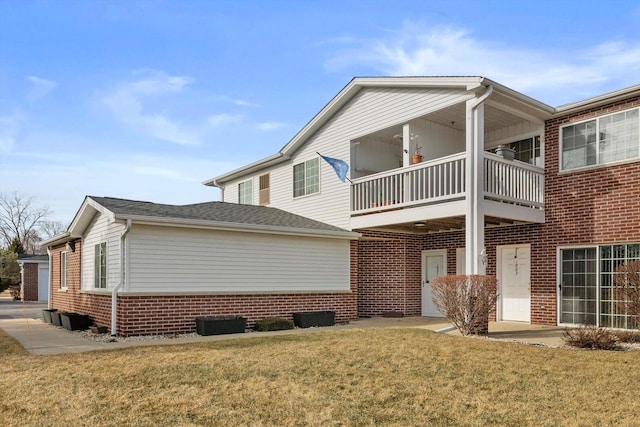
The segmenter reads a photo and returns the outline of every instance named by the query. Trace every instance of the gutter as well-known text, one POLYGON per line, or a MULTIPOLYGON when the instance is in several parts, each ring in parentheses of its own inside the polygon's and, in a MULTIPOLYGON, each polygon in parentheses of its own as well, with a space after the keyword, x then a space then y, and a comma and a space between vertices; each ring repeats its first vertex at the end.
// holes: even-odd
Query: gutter
POLYGON ((111 336, 115 338, 117 331, 117 293, 120 288, 124 285, 125 281, 125 242, 126 236, 130 230, 132 223, 131 219, 126 219, 126 227, 124 231, 120 237, 120 253, 121 257, 120 268, 120 278, 119 282, 116 286, 112 291, 112 302, 111 325, 111 336))

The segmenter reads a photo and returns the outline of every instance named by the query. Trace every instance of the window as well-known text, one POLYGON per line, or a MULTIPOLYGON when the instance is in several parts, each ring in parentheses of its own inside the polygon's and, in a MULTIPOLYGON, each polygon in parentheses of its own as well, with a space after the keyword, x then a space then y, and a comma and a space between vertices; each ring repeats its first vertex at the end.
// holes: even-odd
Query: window
POLYGON ((540 144, 540 136, 536 136, 534 137, 522 140, 509 144, 516 152, 515 159, 524 162, 529 163, 533 165, 542 167, 543 166, 542 162, 540 144))
POLYGON ((305 162, 294 165, 293 170, 293 196, 298 197, 319 192, 319 158, 315 158, 305 162))
POLYGON ((259 205, 263 206, 270 204, 270 178, 269 174, 259 176, 259 205))
POLYGON ((585 122, 563 127, 561 131, 561 152, 562 170, 568 170, 587 166, 604 164, 622 160, 631 159, 640 157, 640 121, 638 108, 605 116, 585 122))
POLYGON ((238 203, 243 204, 252 204, 253 201, 252 196, 252 180, 248 180, 238 184, 238 203))
POLYGON ((99 288, 106 289, 107 285, 106 275, 107 271, 107 261, 106 246, 106 242, 95 245, 95 261, 94 265, 95 271, 95 288, 99 288))
POLYGON ((67 277, 68 255, 68 251, 67 253, 66 251, 61 253, 61 269, 60 284, 60 288, 67 288, 67 277))
POLYGON ((619 245, 604 245, 597 247, 570 249, 562 249, 560 255, 560 323, 586 324, 618 328, 630 328, 635 327, 629 316, 621 312, 613 295, 613 278, 618 267, 629 262, 640 260, 640 244, 623 244, 619 245))

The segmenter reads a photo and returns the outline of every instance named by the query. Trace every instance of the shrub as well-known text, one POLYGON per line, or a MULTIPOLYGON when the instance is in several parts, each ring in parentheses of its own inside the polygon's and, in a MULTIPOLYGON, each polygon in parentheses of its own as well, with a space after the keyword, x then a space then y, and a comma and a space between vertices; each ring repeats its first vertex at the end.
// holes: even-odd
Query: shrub
POLYGON ((450 320, 463 335, 487 333, 488 317, 490 312, 495 306, 497 299, 497 281, 495 277, 483 275, 456 275, 452 276, 441 276, 432 281, 432 294, 433 302, 441 313, 450 320))
POLYGON ((613 332, 619 342, 624 343, 640 343, 640 331, 636 330, 621 330, 613 332))
POLYGON ((615 333, 608 329, 592 326, 586 326, 584 327, 570 329, 568 328, 563 331, 563 339, 566 344, 574 347, 590 349, 610 350, 614 350, 618 349, 618 340, 615 333))
POLYGON ((271 317, 263 319, 256 321, 254 329, 257 331, 273 331, 293 329, 295 323, 291 320, 278 317, 271 317))
POLYGON ((19 285, 13 285, 8 287, 11 296, 13 299, 14 300, 20 300, 21 298, 21 286, 19 285))
POLYGON ((625 313, 631 317, 637 327, 640 327, 640 261, 635 261, 620 265, 616 270, 614 277, 614 297, 619 308, 625 313))

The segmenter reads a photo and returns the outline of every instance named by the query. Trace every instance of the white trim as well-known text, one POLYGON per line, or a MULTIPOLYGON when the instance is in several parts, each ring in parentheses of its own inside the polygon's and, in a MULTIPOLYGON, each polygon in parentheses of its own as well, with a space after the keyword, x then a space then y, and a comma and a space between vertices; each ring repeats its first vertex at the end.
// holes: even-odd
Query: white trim
POLYGON ((421 253, 421 294, 421 315, 425 316, 424 294, 425 290, 426 280, 426 276, 425 272, 426 266, 426 261, 428 257, 433 256, 440 256, 443 258, 444 268, 444 273, 440 276, 448 275, 448 270, 447 249, 438 249, 436 250, 422 250, 421 253))
POLYGON ((64 290, 68 289, 68 257, 69 251, 61 251, 60 254, 61 265, 60 274, 60 280, 59 289, 64 290), (62 265, 63 254, 65 257, 65 265, 63 270, 62 265), (64 277, 64 282, 63 279, 63 275, 64 277))

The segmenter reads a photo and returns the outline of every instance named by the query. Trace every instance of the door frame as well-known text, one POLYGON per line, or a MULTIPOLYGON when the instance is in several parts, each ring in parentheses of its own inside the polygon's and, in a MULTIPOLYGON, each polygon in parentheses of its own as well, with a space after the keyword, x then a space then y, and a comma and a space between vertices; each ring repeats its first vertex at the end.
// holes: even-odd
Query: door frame
POLYGON ((421 253, 421 300, 421 316, 423 316, 424 310, 424 293, 426 277, 425 272, 426 261, 427 257, 432 256, 440 256, 443 258, 444 268, 444 275, 448 275, 447 253, 447 249, 440 249, 436 250, 422 250, 421 253))
POLYGON ((496 247, 496 277, 498 281, 498 286, 497 291, 499 295, 496 307, 496 321, 503 321, 503 303, 502 298, 503 294, 502 289, 502 251, 506 249, 510 249, 523 247, 527 247, 529 251, 529 310, 528 317, 529 319, 527 323, 531 324, 531 275, 532 271, 531 262, 531 243, 521 243, 523 244, 500 245, 496 247))

